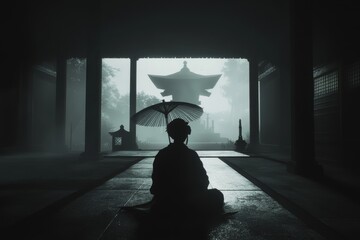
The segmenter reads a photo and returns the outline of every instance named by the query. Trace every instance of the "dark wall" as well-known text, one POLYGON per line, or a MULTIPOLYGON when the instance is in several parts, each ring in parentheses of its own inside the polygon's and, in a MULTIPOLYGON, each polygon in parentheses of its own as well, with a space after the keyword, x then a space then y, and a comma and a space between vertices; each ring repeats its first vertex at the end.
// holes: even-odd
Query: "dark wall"
POLYGON ((314 120, 315 156, 318 162, 337 162, 341 156, 341 110, 341 90, 339 86, 340 75, 339 66, 335 65, 336 66, 327 66, 319 67, 314 69, 314 120))
POLYGON ((355 33, 360 27, 360 22, 357 18, 360 8, 354 1, 331 1, 315 0, 313 6, 313 35, 314 37, 313 44, 314 78, 315 90, 314 109, 316 156, 319 162, 330 162, 352 167, 360 165, 356 158, 354 151, 360 144, 359 137, 360 133, 359 126, 360 92, 359 87, 360 35, 355 33), (336 86, 334 90, 334 83, 336 86))
POLYGON ((0 128, 0 150, 11 150, 17 143, 17 137, 18 131, 17 127, 18 115, 18 103, 19 94, 18 90, 16 86, 3 86, 0 92, 0 109, 1 113, 0 128))
POLYGON ((27 51, 28 49, 26 32, 24 24, 27 18, 27 14, 25 9, 21 2, 16 2, 12 1, 3 6, 3 12, 0 16, 1 36, 1 56, 2 60, 0 66, 1 73, 0 78, 0 137, 0 152, 4 152, 16 150, 19 146, 23 146, 24 134, 26 132, 25 127, 27 120, 24 115, 25 113, 23 108, 25 96, 24 90, 27 86, 26 82, 22 80, 27 79, 27 51))
POLYGON ((55 113, 56 83, 56 75, 51 75, 38 69, 39 68, 34 68, 32 74, 31 101, 31 117, 31 138, 30 145, 31 149, 36 150, 50 150, 54 145, 56 141, 55 128, 55 113))
POLYGON ((344 162, 347 166, 353 167, 360 168, 360 162, 356 151, 360 145, 360 77, 360 57, 356 61, 352 61, 343 63, 341 71, 341 77, 343 92, 341 109, 342 119, 343 149, 342 154, 342 158, 344 162))
POLYGON ((276 69, 275 66, 268 64, 268 67, 260 68, 259 80, 260 98, 259 104, 260 116, 260 144, 267 145, 279 145, 281 136, 280 130, 281 120, 280 122, 281 114, 281 99, 280 90, 281 92, 280 83, 279 70, 276 69))
POLYGON ((355 61, 349 61, 338 62, 317 67, 314 70, 314 110, 315 132, 315 148, 317 160, 321 162, 330 162, 340 164, 346 166, 360 166, 355 155, 356 150, 360 143, 359 139, 360 133, 360 129, 359 125, 360 119, 359 115, 360 103, 360 61, 355 61))
POLYGON ((1 80, 0 89, 0 151, 11 151, 15 149, 17 145, 21 144, 23 137, 22 133, 24 132, 23 126, 26 125, 26 120, 23 116, 23 110, 22 106, 24 102, 23 100, 26 95, 23 90, 27 88, 27 83, 22 80, 26 78, 26 68, 23 61, 16 53, 12 54, 5 52, 2 56, 1 70, 0 82, 1 80))
POLYGON ((330 64, 341 59, 358 59, 360 50, 360 35, 356 33, 359 28, 360 30, 360 22, 358 19, 358 15, 360 10, 360 6, 354 1, 349 0, 345 1, 335 1, 315 0, 312 5, 313 7, 313 30, 314 40, 313 44, 314 58, 314 66, 318 66, 324 64, 330 64))

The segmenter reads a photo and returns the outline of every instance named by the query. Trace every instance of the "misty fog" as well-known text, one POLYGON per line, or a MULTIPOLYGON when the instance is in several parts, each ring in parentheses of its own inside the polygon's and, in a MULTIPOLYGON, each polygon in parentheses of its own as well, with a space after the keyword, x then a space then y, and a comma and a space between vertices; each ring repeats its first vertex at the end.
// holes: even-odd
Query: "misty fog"
MULTIPOLYGON (((157 89, 150 79, 148 74, 161 75, 169 75, 180 71, 184 65, 185 60, 191 72, 202 75, 222 74, 213 89, 207 89, 211 96, 200 96, 199 101, 204 113, 200 119, 190 123, 193 132, 189 137, 189 146, 198 149, 233 149, 239 134, 238 128, 239 118, 242 122, 242 136, 248 142, 249 134, 249 94, 248 90, 249 72, 248 60, 244 59, 188 58, 184 59, 172 58, 142 58, 137 61, 137 99, 136 112, 148 106, 161 102, 162 100, 171 101, 173 96, 162 97, 162 89, 157 89)), ((130 59, 103 59, 102 82, 101 144, 101 151, 111 151, 111 137, 109 132, 118 130, 120 125, 124 125, 125 130, 129 131, 130 59)), ((86 61, 82 59, 69 59, 67 73, 67 101, 66 124, 66 143, 69 149, 76 151, 82 151, 84 147, 85 123, 85 98, 86 76, 86 61)), ((137 142, 140 149, 159 149, 168 144, 168 138, 164 127, 146 127, 137 125, 137 142)))

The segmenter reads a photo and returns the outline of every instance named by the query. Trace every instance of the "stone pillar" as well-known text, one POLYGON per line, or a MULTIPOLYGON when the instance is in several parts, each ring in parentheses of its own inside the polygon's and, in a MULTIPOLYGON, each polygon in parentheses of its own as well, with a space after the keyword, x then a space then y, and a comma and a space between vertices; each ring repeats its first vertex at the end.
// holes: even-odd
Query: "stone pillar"
POLYGON ((248 147, 248 151, 252 152, 256 151, 256 148, 259 144, 259 113, 258 92, 258 61, 255 59, 249 59, 249 96, 250 118, 250 141, 248 147))
POLYGON ((66 58, 62 56, 58 56, 56 66, 56 114, 55 118, 56 124, 56 133, 55 150, 61 151, 65 151, 65 134, 66 112, 66 58))
POLYGON ((306 0, 292 0, 290 4, 290 59, 291 81, 291 128, 292 132, 291 153, 291 160, 288 166, 288 170, 292 172, 310 177, 319 177, 322 173, 322 168, 316 163, 315 158, 314 133, 314 95, 313 72, 312 49, 312 23, 310 7, 310 1, 306 0))
MULTIPOLYGON (((129 60, 131 61, 130 66, 130 118, 136 113, 136 109, 137 83, 137 62, 138 58, 134 57, 133 57, 129 60)), ((130 126, 129 131, 130 129, 131 148, 133 149, 137 149, 136 136, 136 123, 130 120, 130 126)))

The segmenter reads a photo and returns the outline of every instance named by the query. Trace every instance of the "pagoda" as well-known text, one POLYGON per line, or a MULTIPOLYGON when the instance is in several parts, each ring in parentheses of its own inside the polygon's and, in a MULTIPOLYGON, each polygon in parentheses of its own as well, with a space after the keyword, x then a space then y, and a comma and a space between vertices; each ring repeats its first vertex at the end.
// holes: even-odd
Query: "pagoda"
POLYGON ((187 102, 195 104, 200 105, 199 97, 200 95, 209 97, 212 94, 208 91, 214 87, 221 76, 221 74, 211 75, 202 75, 191 72, 187 66, 187 62, 184 60, 184 65, 182 69, 178 72, 168 75, 148 75, 151 80, 156 87, 164 91, 160 94, 163 96, 172 96, 172 101, 180 101, 187 102))

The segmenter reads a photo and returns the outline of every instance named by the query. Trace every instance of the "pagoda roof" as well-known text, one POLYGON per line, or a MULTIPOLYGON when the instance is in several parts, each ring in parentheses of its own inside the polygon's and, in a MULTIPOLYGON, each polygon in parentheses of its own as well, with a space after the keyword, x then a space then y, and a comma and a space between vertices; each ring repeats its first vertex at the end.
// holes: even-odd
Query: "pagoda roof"
POLYGON ((181 84, 184 83, 185 86, 188 82, 192 84, 196 84, 198 88, 205 89, 211 89, 214 87, 221 76, 221 74, 211 75, 202 75, 191 72, 187 66, 187 62, 184 60, 184 65, 182 69, 178 72, 168 75, 154 75, 148 74, 151 80, 158 89, 167 89, 177 87, 181 84))
POLYGON ((129 134, 129 132, 125 130, 123 125, 121 125, 119 130, 113 132, 109 132, 110 135, 114 137, 121 137, 125 136, 129 134))

